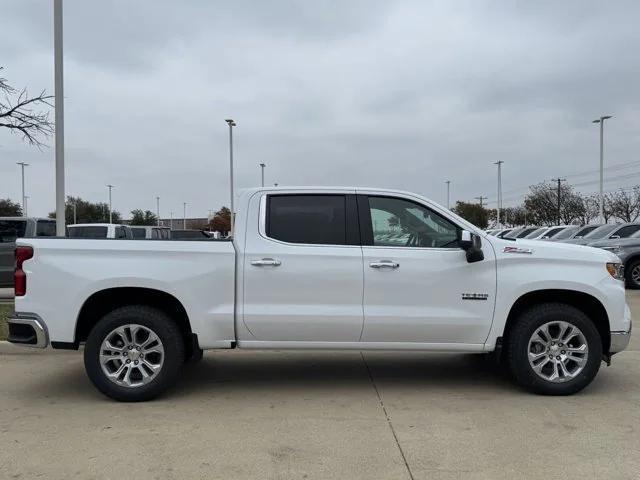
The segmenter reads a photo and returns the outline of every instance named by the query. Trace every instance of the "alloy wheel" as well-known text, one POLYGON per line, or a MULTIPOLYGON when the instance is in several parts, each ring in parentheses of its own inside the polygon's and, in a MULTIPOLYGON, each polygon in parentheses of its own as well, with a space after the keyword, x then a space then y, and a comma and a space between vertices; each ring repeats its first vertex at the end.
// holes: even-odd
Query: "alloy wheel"
POLYGON ((563 321, 553 321, 544 324, 535 330, 528 343, 528 358, 530 366, 537 375, 545 380, 556 383, 563 383, 571 380, 583 371, 588 359, 588 345, 585 337, 581 330, 574 325, 563 321))

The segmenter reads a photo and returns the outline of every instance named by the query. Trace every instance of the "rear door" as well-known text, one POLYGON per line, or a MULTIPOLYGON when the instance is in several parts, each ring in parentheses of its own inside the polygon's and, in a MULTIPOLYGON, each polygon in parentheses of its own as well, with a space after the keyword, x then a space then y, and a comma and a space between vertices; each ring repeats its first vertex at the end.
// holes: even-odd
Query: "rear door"
POLYGON ((264 193, 251 201, 260 202, 259 222, 249 221, 244 253, 243 322, 256 341, 313 342, 357 342, 361 336, 363 324, 362 298, 363 294, 363 273, 362 252, 360 247, 355 192, 342 192, 321 194, 291 193, 264 193))
POLYGON ((495 257, 491 246, 487 245, 483 249, 485 260, 468 264, 465 253, 458 245, 458 233, 461 228, 440 213, 409 196, 358 195, 363 243, 364 279, 364 313, 365 319, 362 342, 394 342, 439 344, 446 348, 459 344, 483 344, 489 332, 493 316, 496 288, 496 274, 495 257))

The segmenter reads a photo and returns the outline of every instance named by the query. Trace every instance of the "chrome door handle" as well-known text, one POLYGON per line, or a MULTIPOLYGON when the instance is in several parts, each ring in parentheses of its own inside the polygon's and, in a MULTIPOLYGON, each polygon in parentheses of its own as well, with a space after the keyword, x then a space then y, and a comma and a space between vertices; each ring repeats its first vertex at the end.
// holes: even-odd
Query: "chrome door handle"
POLYGON ((251 265, 256 266, 279 266, 281 265, 281 261, 276 259, 270 258, 264 258, 260 260, 255 260, 251 261, 251 265))
POLYGON ((389 261, 380 261, 376 262, 371 262, 369 267, 378 269, 383 268, 390 268, 394 269, 399 268, 400 264, 395 262, 389 261))

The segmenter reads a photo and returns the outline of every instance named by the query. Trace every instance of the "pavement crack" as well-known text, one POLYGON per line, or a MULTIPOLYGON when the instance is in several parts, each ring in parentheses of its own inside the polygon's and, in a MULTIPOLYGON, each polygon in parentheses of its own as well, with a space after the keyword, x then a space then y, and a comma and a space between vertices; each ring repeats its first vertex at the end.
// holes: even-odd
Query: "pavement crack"
POLYGON ((362 352, 360 354, 368 374, 370 380, 379 402, 386 419, 388 425, 390 429, 397 447, 399 451, 407 471, 410 480, 415 480, 411 470, 404 452, 400 444, 395 430, 392 422, 383 401, 378 388, 376 384, 371 371, 362 352))

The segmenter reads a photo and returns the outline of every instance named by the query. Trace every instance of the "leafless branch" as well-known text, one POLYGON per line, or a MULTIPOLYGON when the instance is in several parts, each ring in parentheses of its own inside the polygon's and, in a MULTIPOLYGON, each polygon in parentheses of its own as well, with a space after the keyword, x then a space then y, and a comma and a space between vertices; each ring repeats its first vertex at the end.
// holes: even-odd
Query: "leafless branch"
POLYGON ((34 97, 30 97, 26 88, 18 91, 9 84, 5 78, 0 77, 0 92, 4 95, 0 100, 0 127, 7 128, 10 132, 21 134, 23 139, 29 144, 40 148, 46 145, 40 139, 49 137, 54 131, 54 124, 49 118, 49 110, 39 110, 43 107, 53 108, 53 104, 49 101, 54 97, 47 95, 44 90, 34 97))

